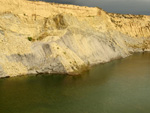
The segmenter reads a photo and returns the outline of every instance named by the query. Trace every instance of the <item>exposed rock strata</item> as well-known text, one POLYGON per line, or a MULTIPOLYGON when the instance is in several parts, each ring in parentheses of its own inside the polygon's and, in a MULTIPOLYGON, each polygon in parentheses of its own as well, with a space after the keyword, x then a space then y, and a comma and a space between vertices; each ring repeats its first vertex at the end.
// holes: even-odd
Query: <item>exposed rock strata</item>
POLYGON ((104 63, 117 58, 123 58, 128 56, 134 52, 142 51, 150 51, 150 16, 132 15, 128 15, 114 14, 108 13, 99 8, 95 8, 83 7, 71 5, 53 4, 42 2, 34 2, 23 0, 11 0, 3 1, 5 0, 0 0, 0 49, 0 77, 12 76, 30 74, 47 73, 78 74, 85 70, 90 66, 100 63, 104 63))

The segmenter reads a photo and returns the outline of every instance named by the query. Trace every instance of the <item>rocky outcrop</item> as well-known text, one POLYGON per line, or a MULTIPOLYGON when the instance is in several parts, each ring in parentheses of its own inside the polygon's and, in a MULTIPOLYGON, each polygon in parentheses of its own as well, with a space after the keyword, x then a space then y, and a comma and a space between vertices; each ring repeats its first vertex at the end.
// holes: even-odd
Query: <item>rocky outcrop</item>
POLYGON ((57 73, 74 75, 79 74, 83 71, 88 69, 90 66, 110 61, 114 59, 127 57, 134 52, 141 52, 150 50, 150 23, 150 16, 133 15, 129 15, 113 14, 108 13, 99 8, 79 7, 81 6, 67 5, 57 4, 41 2, 35 2, 24 0, 11 0, 3 1, 5 0, 0 0, 0 47, 0 77, 14 76, 21 75, 33 74, 46 73, 57 73))
POLYGON ((150 37, 150 16, 140 15, 126 15, 116 14, 108 13, 109 17, 110 17, 111 21, 114 25, 117 30, 127 35, 134 37, 146 37, 146 38, 150 37))

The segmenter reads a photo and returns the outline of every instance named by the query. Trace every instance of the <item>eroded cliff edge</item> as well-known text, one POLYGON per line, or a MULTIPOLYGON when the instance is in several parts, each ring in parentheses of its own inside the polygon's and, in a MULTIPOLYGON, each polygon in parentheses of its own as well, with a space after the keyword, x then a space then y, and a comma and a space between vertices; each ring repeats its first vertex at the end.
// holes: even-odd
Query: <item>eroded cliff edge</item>
POLYGON ((23 75, 30 74, 47 73, 78 74, 85 70, 90 66, 100 63, 104 63, 117 58, 123 58, 128 56, 134 52, 150 51, 150 16, 140 15, 125 15, 108 13, 99 8, 95 7, 93 8, 76 6, 72 5, 67 5, 49 3, 41 2, 35 2, 24 0, 0 0, 0 65, 0 77, 23 75))

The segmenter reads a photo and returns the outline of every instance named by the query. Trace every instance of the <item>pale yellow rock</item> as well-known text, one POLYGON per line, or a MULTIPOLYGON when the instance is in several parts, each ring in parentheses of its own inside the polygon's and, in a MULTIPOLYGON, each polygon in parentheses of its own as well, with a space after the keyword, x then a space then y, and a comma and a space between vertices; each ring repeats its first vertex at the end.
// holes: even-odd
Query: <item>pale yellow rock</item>
POLYGON ((19 63, 15 62, 5 62, 4 66, 3 64, 3 68, 5 71, 6 75, 9 75, 10 77, 18 75, 26 75, 28 73, 27 69, 22 63, 18 62, 19 63))
POLYGON ((56 57, 54 58, 58 57, 58 58, 61 62, 63 65, 65 69, 68 74, 74 73, 74 71, 78 71, 78 69, 82 66, 87 65, 72 51, 70 51, 66 46, 66 48, 62 46, 62 47, 55 43, 51 43, 53 55, 53 57, 56 57))
POLYGON ((28 70, 27 69, 22 63, 18 62, 11 62, 6 59, 8 58, 5 58, 5 57, 1 55, 0 63, 3 68, 4 71, 5 69, 5 75, 8 76, 12 77, 18 75, 24 75, 28 73, 28 70))
POLYGON ((110 13, 108 14, 110 17, 110 19, 113 24, 115 28, 116 29, 121 32, 130 36, 133 37, 137 38, 144 37, 150 38, 150 16, 142 15, 128 15, 114 14, 110 13))
POLYGON ((97 7, 91 7, 62 4, 48 3, 39 1, 17 0, 0 0, 0 67, 0 77, 21 75, 25 74, 29 74, 46 73, 78 74, 89 67, 96 64, 101 63, 107 62, 113 59, 125 57, 129 56, 131 53, 139 51, 150 51, 150 16, 143 15, 128 15, 116 14, 108 13, 97 7))

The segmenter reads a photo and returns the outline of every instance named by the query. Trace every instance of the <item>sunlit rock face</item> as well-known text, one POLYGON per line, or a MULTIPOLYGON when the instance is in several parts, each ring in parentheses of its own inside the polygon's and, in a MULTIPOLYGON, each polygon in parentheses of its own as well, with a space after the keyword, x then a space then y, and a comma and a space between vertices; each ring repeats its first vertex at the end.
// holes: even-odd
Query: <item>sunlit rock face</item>
POLYGON ((57 4, 41 2, 36 2, 24 0, 0 0, 0 67, 0 77, 23 75, 29 74, 50 73, 50 74, 55 73, 75 75, 79 74, 84 71, 88 69, 90 66, 110 61, 114 59, 127 57, 134 52, 141 52, 150 50, 150 16, 132 15, 128 15, 114 14, 108 13, 99 8, 95 7, 93 8, 70 5, 57 4))

